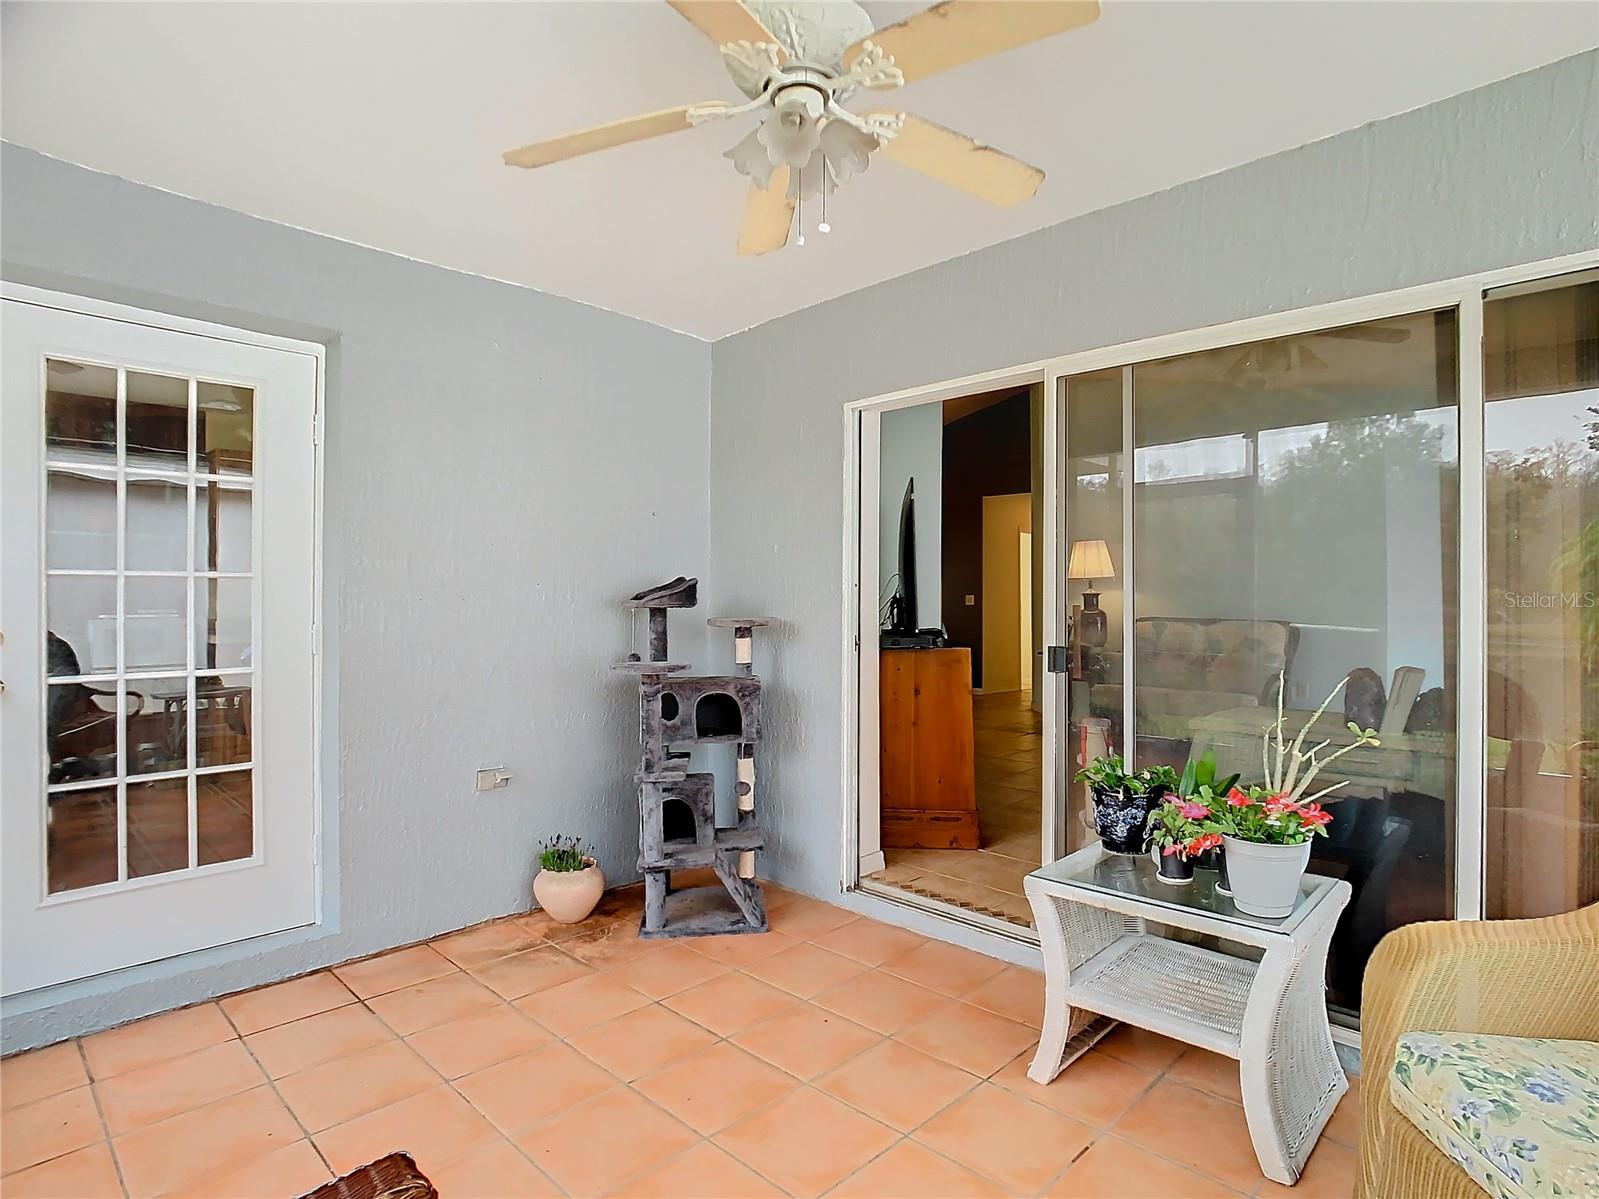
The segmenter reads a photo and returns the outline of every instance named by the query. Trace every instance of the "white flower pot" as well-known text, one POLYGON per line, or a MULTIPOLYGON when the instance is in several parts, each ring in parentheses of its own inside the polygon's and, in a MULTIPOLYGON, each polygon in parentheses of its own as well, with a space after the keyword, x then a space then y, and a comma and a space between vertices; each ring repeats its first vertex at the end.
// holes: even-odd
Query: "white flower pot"
POLYGON ((1224 850, 1233 903, 1241 912, 1259 917, 1280 918, 1291 914, 1298 899, 1300 881, 1308 864, 1311 847, 1309 840, 1297 845, 1279 845, 1250 842, 1224 836, 1224 850))
POLYGON ((570 924, 580 922, 588 917, 602 896, 605 886, 604 875, 593 858, 585 857, 586 868, 576 871, 560 871, 540 870, 533 883, 534 895, 540 906, 551 918, 561 923, 570 924))

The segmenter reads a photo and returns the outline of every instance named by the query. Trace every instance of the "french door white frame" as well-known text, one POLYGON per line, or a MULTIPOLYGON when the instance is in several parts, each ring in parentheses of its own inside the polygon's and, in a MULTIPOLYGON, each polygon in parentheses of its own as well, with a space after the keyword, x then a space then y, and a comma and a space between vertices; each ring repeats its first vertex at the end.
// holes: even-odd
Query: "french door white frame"
MULTIPOLYGON (((318 344, 253 332, 0 280, 0 298, 34 308, 106 320, 120 324, 254 348, 287 352, 310 364, 313 369, 294 368, 314 380, 311 421, 311 494, 307 503, 302 490, 298 497, 310 513, 309 608, 311 623, 305 634, 309 637, 310 684, 309 773, 310 863, 309 919, 297 913, 294 924, 316 924, 322 921, 322 664, 323 660, 321 620, 322 600, 323 425, 325 382, 325 348, 318 344)), ((271 849, 263 849, 259 782, 255 787, 253 827, 257 830, 257 851, 249 859, 196 867, 173 873, 42 896, 39 909, 65 909, 96 900, 100 896, 140 896, 183 885, 184 881, 236 874, 264 863, 271 849)), ((256 499, 252 541, 260 553, 260 496, 271 489, 256 479, 251 486, 256 499)), ((49 982, 25 979, 19 986, 9 974, 6 985, 7 993, 29 990, 49 982)), ((9 671, 34 671, 36 664, 11 660, 9 671)), ((262 776, 262 762, 253 755, 250 767, 257 780, 262 776)), ((261 611, 256 607, 254 643, 259 641, 261 611)), ((192 862, 194 832, 192 812, 189 831, 192 862)), ((150 907, 144 899, 138 899, 142 912, 150 907)), ((256 564, 254 577, 259 578, 260 566, 256 564)), ((65 351, 82 358, 81 351, 65 351)), ((94 974, 112 966, 89 971, 94 974)))
MULTIPOLYGON (((861 804, 878 790, 877 671, 869 668, 878 633, 876 603, 863 603, 862 580, 871 580, 873 601, 878 567, 878 476, 881 412, 1037 381, 1044 384, 1043 645, 1064 645, 1064 614, 1057 583, 1063 569, 1060 472, 1063 435, 1059 383, 1068 376, 1123 367, 1123 460, 1132 462, 1132 366, 1142 362, 1429 310, 1454 309, 1458 314, 1460 517, 1456 815, 1453 900, 1457 919, 1482 919, 1485 876, 1485 606, 1486 574, 1482 341, 1484 292, 1493 289, 1599 267, 1599 248, 1428 284, 1128 342, 854 401, 844 405, 844 558, 842 710, 842 887, 889 893, 861 877, 882 865, 875 804, 861 804)), ((1059 726, 1065 697, 1059 675, 1046 675, 1043 693, 1044 754, 1042 795, 1044 861, 1058 858, 1065 842, 1057 798, 1064 761, 1059 726)), ((1131 487, 1123 506, 1124 590, 1134 593, 1131 487)), ((1012 940, 1037 938, 1021 927, 961 912, 965 921, 1012 940)), ((1132 727, 1132 654, 1122 655, 1126 728, 1132 727)), ((948 916, 954 909, 900 893, 899 901, 948 916)), ((1124 605, 1124 644, 1132 645, 1133 604, 1124 605)))

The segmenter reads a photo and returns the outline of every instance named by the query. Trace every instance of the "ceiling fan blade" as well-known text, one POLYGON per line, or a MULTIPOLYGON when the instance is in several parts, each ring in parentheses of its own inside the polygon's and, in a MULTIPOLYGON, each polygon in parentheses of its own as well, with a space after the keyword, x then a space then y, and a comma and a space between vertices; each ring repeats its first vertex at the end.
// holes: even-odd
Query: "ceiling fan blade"
POLYGON ((688 105, 627 118, 533 143, 505 152, 502 158, 507 165, 530 168, 584 155, 612 147, 686 129, 691 127, 687 115, 690 109, 708 105, 688 105))
POLYGON ((1317 331, 1312 335, 1389 344, 1396 344, 1408 340, 1411 332, 1407 329, 1368 325, 1359 325, 1340 328, 1317 331))
POLYGON ((876 31, 847 49, 842 58, 847 68, 868 39, 892 57, 908 82, 1091 23, 1100 16, 1099 0, 945 0, 922 12, 876 31))
POLYGON ((780 45, 779 61, 786 60, 787 55, 774 35, 738 0, 667 0, 670 6, 718 46, 733 42, 769 43, 780 45))
POLYGON ((956 132, 908 113, 897 136, 885 141, 879 153, 900 164, 999 207, 1011 207, 1033 197, 1044 178, 1044 171, 956 132))
POLYGON ((752 181, 749 188, 743 221, 737 244, 737 253, 742 256, 760 255, 783 247, 788 240, 795 204, 788 196, 789 168, 779 167, 773 171, 767 188, 762 189, 752 181))

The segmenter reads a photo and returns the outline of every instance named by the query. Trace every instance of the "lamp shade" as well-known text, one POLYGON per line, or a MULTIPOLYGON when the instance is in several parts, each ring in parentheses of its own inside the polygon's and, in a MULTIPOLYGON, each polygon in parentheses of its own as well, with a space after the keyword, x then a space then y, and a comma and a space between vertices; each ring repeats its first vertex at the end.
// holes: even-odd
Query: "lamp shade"
POLYGON ((1106 541, 1099 539, 1074 541, 1071 545, 1068 566, 1068 578, 1089 580, 1114 578, 1114 571, 1106 541))

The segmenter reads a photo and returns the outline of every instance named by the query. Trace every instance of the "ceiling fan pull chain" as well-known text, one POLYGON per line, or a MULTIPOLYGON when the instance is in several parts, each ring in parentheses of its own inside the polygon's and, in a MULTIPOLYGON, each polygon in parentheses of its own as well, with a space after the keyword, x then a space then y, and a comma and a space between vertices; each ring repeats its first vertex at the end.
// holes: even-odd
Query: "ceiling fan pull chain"
POLYGON ((797 194, 798 200, 798 235, 796 241, 796 246, 801 247, 805 246, 803 201, 804 193, 804 164, 798 168, 797 194))
POLYGON ((821 218, 817 227, 818 233, 827 234, 832 230, 827 217, 828 167, 824 156, 821 163, 822 182, 821 193, 821 203, 822 207, 821 218))

